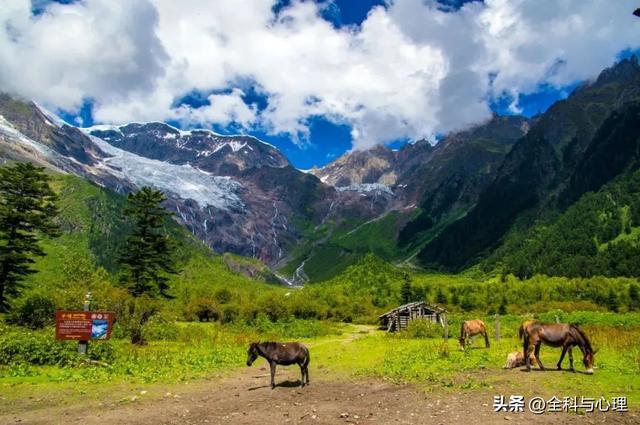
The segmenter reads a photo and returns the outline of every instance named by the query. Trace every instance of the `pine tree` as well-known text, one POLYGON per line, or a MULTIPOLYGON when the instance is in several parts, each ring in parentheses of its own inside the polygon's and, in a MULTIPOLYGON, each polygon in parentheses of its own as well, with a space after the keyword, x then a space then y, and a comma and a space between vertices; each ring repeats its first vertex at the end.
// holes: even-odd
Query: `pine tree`
POLYGON ((128 285, 129 292, 135 297, 146 295, 152 297, 161 296, 168 297, 168 275, 176 273, 173 257, 173 248, 168 237, 163 230, 165 220, 169 213, 161 204, 166 198, 163 193, 147 186, 136 192, 128 195, 128 204, 124 211, 127 218, 132 221, 133 229, 127 239, 118 261, 122 269, 121 281, 128 285))
POLYGON ((60 236, 59 228, 53 220, 58 213, 56 205, 57 197, 49 185, 49 178, 44 172, 43 168, 36 167, 29 163, 17 163, 11 166, 0 167, 0 311, 7 311, 9 307, 8 298, 17 296, 22 286, 22 282, 27 275, 36 272, 29 266, 34 263, 33 257, 46 255, 39 245, 39 238, 43 235, 51 237, 60 236))
POLYGON ((609 289, 608 295, 605 301, 607 307, 610 311, 614 312, 618 312, 619 307, 619 303, 618 298, 616 294, 613 289, 609 289))
POLYGON ((414 296, 410 278, 408 274, 405 273, 403 277, 403 281, 401 289, 401 300, 403 304, 406 304, 413 301, 414 296))

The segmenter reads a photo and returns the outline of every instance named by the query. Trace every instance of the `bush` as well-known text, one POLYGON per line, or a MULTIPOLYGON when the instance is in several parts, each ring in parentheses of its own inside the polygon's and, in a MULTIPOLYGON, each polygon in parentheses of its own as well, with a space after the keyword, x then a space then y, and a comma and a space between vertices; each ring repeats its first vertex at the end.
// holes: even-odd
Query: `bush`
POLYGON ((210 298, 203 297, 201 298, 197 298, 191 301, 187 306, 187 318, 191 321, 196 319, 201 322, 218 321, 221 315, 216 301, 210 298))
POLYGON ((56 308, 54 302, 50 299, 40 295, 31 295, 22 300, 10 313, 6 318, 9 323, 20 325, 32 329, 40 329, 52 324, 54 320, 56 308))
POLYGON ((410 321, 406 330, 402 331, 401 334, 402 337, 413 338, 442 338, 444 331, 442 326, 429 320, 422 320, 416 319, 410 321))
POLYGON ((240 313, 240 309, 235 305, 225 305, 222 310, 222 314, 221 321, 223 323, 230 323, 234 322, 239 319, 240 313))
MULTIPOLYGON (((5 365, 23 364, 42 365, 58 365, 63 366, 76 364, 84 358, 77 354, 77 344, 72 342, 56 341, 51 333, 15 331, 0 335, 0 364, 5 365)), ((89 344, 88 359, 110 362, 115 358, 115 351, 111 343, 103 341, 99 343, 89 344)))

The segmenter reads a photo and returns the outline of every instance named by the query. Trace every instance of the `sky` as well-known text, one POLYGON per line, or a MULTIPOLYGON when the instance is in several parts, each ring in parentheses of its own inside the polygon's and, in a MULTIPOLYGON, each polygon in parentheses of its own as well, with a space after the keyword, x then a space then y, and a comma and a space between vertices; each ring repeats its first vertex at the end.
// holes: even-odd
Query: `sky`
POLYGON ((580 84, 596 77, 600 71, 640 48, 640 20, 631 14, 638 4, 632 0, 470 0, 236 0, 228 2, 192 0, 4 0, 0 9, 0 89, 38 102, 79 127, 100 123, 121 124, 134 121, 163 121, 184 129, 209 128, 223 134, 251 134, 279 147, 296 167, 305 169, 326 164, 349 150, 384 144, 397 147, 411 140, 431 139, 484 122, 495 113, 533 115, 543 112, 554 102, 567 96, 580 84))

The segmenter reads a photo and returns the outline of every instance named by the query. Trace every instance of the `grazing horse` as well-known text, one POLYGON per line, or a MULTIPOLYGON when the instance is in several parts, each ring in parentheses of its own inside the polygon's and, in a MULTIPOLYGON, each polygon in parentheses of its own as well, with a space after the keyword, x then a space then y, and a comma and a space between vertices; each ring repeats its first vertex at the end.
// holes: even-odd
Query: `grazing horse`
POLYGON ((577 345, 583 353, 583 362, 588 374, 593 374, 594 357, 596 352, 592 347, 590 341, 581 329, 574 325, 568 324, 546 324, 536 321, 527 321, 522 324, 519 330, 519 337, 524 340, 523 355, 526 361, 527 372, 531 370, 531 360, 529 355, 532 348, 534 351, 535 359, 540 369, 545 370, 540 360, 539 355, 540 347, 542 343, 554 347, 563 347, 562 353, 557 364, 557 369, 561 371, 561 365, 565 355, 568 350, 570 363, 570 370, 575 372, 573 361, 572 348, 577 345))
POLYGON ((461 346, 464 351, 469 344, 469 339, 474 336, 480 334, 484 335, 485 343, 485 347, 487 348, 490 346, 487 332, 485 323, 482 320, 476 319, 474 320, 464 321, 461 326, 460 336, 459 341, 461 346))
POLYGON ((310 361, 309 351, 305 345, 295 342, 285 343, 267 342, 261 343, 251 343, 248 350, 247 366, 251 366, 258 356, 264 357, 270 363, 271 381, 271 389, 275 388, 275 384, 274 377, 275 377, 276 365, 287 365, 298 364, 300 368, 302 376, 301 383, 302 387, 310 383, 309 378, 308 366, 310 361))

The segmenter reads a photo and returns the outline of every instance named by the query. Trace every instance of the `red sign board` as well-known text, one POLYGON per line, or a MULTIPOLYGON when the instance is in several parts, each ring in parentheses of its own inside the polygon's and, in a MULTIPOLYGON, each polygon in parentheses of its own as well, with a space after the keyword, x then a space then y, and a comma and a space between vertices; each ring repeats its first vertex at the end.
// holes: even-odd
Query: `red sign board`
POLYGON ((101 340, 105 340, 110 338, 111 331, 114 318, 114 312, 94 311, 56 311, 56 339, 63 340, 75 340, 80 341, 101 340))

